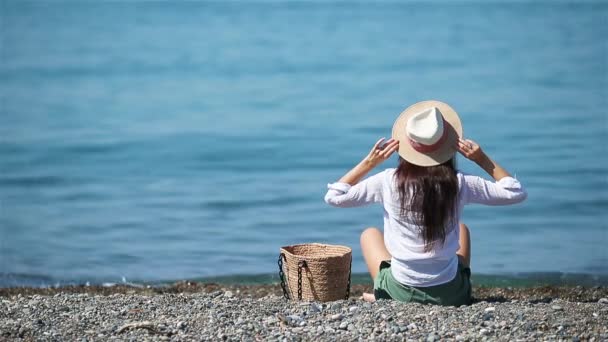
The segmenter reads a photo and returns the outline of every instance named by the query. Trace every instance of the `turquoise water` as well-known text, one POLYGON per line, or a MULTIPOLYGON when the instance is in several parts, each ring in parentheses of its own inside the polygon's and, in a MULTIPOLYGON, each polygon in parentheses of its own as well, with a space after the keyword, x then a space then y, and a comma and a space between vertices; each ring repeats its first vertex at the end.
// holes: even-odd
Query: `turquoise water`
MULTIPOLYGON (((326 185, 355 164, 379 136, 389 136, 393 121, 408 104, 427 99, 439 99, 452 105, 461 114, 465 135, 478 141, 490 155, 514 172, 530 192, 527 202, 514 207, 466 207, 463 219, 472 229, 473 273, 494 275, 577 274, 600 278, 607 275, 608 161, 606 157, 608 73, 608 5, 604 2, 578 4, 573 2, 465 2, 399 3, 292 2, 176 3, 16 2, 2 1, 0 6, 0 286, 81 282, 160 281, 274 273, 279 246, 314 241, 352 246, 354 254, 353 272, 365 272, 358 242, 362 228, 382 225, 381 207, 336 210, 322 201, 326 185)), ((482 175, 482 171, 461 158, 458 165, 465 171, 482 175)), ((395 166, 395 158, 383 166, 395 166)))

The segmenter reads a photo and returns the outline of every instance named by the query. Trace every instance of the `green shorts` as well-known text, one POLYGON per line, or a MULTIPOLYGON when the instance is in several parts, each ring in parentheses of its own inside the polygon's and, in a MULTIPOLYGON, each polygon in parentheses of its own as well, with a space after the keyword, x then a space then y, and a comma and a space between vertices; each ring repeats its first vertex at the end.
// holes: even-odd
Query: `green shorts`
POLYGON ((395 280, 391 272, 391 267, 390 260, 381 262, 379 272, 374 280, 374 292, 376 299, 393 299, 404 302, 414 302, 426 304, 433 304, 449 306, 454 306, 467 305, 471 304, 470 268, 459 263, 457 273, 454 279, 447 283, 429 287, 415 287, 402 284, 395 280))

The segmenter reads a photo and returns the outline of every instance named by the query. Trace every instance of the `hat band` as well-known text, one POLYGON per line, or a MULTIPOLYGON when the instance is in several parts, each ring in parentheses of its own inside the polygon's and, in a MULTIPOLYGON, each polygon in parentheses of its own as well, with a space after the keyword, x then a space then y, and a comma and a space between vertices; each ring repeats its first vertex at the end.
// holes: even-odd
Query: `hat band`
POLYGON ((447 138, 448 134, 448 129, 447 131, 446 127, 448 123, 443 118, 444 127, 442 135, 438 141, 433 144, 429 145, 422 144, 415 141, 408 137, 409 142, 412 147, 412 148, 418 152, 424 153, 428 153, 432 152, 436 150, 444 143, 447 138))

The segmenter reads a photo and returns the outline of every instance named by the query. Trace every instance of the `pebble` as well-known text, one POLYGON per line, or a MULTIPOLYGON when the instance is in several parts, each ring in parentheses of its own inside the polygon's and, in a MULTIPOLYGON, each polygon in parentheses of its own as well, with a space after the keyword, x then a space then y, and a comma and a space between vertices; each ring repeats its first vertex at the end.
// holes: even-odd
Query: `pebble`
POLYGON ((563 309, 563 307, 558 305, 554 305, 550 308, 552 308, 552 310, 557 311, 562 311, 563 309))
POLYGON ((288 315, 287 317, 292 320, 298 321, 302 320, 302 317, 298 315, 294 315, 296 314, 292 315, 288 315))
POLYGON ((338 320, 342 320, 344 317, 344 315, 340 313, 336 314, 335 314, 330 317, 330 320, 334 321, 338 320))
POLYGON ((439 340, 440 338, 440 336, 434 332, 429 334, 428 333, 426 340, 428 342, 434 342, 439 340))
POLYGON ((314 313, 321 312, 322 310, 322 306, 316 303, 312 303, 309 308, 310 312, 314 313))
POLYGON ((276 316, 278 320, 284 323, 288 323, 288 318, 284 315, 280 313, 277 313, 276 316))
POLYGON ((224 293, 224 297, 229 298, 231 298, 235 295, 231 292, 233 291, 227 291, 224 293))
POLYGON ((574 339, 600 341, 606 340, 605 324, 608 307, 596 299, 607 295, 597 296, 590 302, 553 301, 548 306, 545 301, 531 301, 523 298, 517 302, 479 302, 473 305, 459 308, 400 303, 393 301, 379 301, 373 304, 350 300, 345 300, 329 303, 301 303, 286 300, 278 296, 266 296, 263 301, 239 294, 239 300, 232 299, 237 292, 220 291, 212 293, 94 295, 66 294, 39 297, 23 296, 0 297, 0 340, 34 340, 39 339, 80 341, 84 339, 119 340, 226 340, 323 341, 362 340, 391 341, 414 340, 430 341, 451 340, 547 340, 574 339), (118 333, 120 326, 138 323, 154 327, 156 333, 146 328, 133 327, 118 333), (556 305, 568 313, 567 317, 562 314, 550 314, 556 305))
POLYGON ((608 298, 600 298, 598 302, 599 303, 604 304, 608 304, 608 298))

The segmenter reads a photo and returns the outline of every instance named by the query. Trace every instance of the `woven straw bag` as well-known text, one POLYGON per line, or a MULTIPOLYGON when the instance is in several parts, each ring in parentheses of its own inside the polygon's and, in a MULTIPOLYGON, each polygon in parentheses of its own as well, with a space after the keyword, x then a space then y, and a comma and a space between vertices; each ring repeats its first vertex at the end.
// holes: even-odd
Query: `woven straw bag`
POLYGON ((352 259, 352 250, 345 246, 312 243, 281 247, 278 261, 281 284, 285 298, 302 301, 332 301, 342 299, 348 299, 350 292, 351 269, 352 259))

